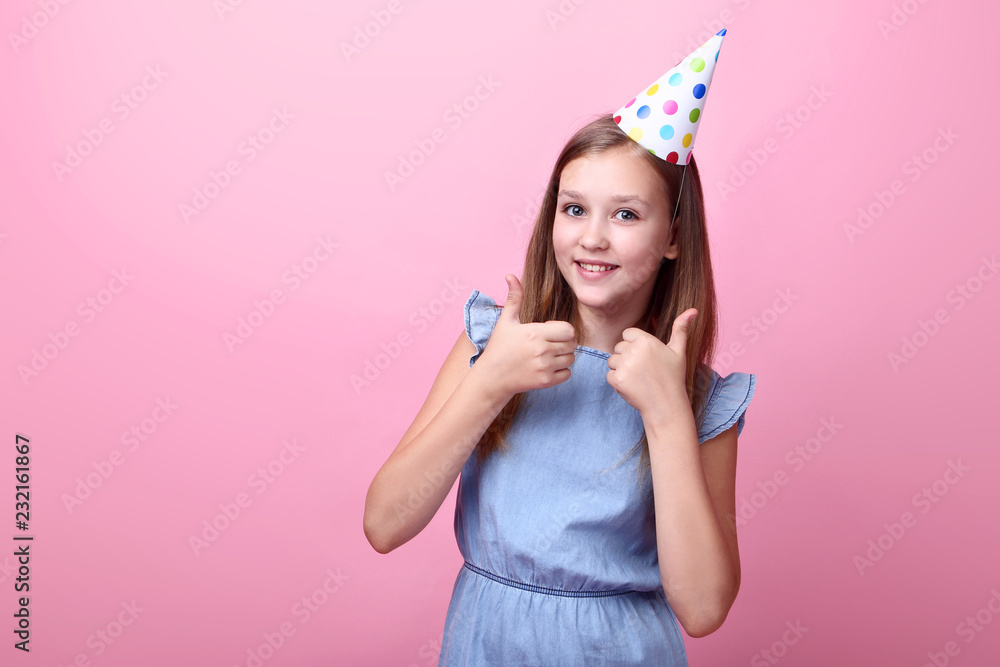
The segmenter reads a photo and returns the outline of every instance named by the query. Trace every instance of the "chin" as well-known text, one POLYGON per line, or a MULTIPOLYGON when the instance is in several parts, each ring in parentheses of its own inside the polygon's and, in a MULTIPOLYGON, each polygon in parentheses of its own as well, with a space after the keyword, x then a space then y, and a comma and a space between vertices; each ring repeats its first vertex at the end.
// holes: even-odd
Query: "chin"
POLYGON ((607 309, 613 307, 615 301, 615 295, 605 291, 601 291, 603 288, 584 286, 582 290, 574 289, 574 293, 577 299, 578 303, 585 305, 593 309, 607 309))

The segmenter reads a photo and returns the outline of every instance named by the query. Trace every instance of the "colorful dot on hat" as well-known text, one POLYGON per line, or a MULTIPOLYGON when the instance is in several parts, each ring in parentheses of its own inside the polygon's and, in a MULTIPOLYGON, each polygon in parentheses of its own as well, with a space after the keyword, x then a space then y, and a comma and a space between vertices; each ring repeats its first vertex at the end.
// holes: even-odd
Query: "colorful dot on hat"
POLYGON ((660 135, 662 139, 668 140, 674 137, 674 127, 668 124, 664 124, 660 129, 660 135))
POLYGON ((716 54, 715 55, 715 61, 717 62, 719 55, 720 51, 717 50, 716 54))
POLYGON ((666 157, 666 161, 672 163, 676 164, 678 160, 678 153, 676 152, 670 152, 666 157))
POLYGON ((651 149, 647 149, 649 152, 655 156, 656 154, 655 150, 651 149))
POLYGON ((690 112, 689 117, 691 123, 696 123, 700 115, 700 109, 696 108, 690 112))
POLYGON ((668 83, 672 86, 678 86, 682 82, 683 78, 680 73, 675 73, 669 78, 668 83))
POLYGON ((623 118, 619 115, 614 117, 614 121, 616 124, 620 124, 622 119, 623 118))
POLYGON ((644 105, 636 111, 636 115, 639 119, 643 119, 647 118, 650 114, 650 108, 648 105, 644 105))
POLYGON ((646 94, 650 96, 654 95, 657 91, 659 86, 657 85, 659 84, 653 84, 646 92, 646 94))
POLYGON ((693 136, 690 132, 683 137, 682 144, 685 148, 689 147, 693 138, 693 136))
POLYGON ((636 100, 636 98, 632 98, 624 107, 625 108, 629 108, 636 100))
POLYGON ((672 100, 668 100, 668 101, 664 103, 663 110, 667 115, 673 115, 678 110, 678 106, 676 101, 672 100))
POLYGON ((638 127, 633 127, 628 134, 629 137, 636 141, 640 141, 643 135, 642 129, 638 127))
POLYGON ((705 65, 705 61, 701 58, 695 58, 691 63, 691 67, 692 71, 696 72, 700 72, 704 69, 705 65))
POLYGON ((693 90, 693 94, 696 99, 700 99, 704 97, 706 90, 706 86, 700 83, 695 86, 693 90))

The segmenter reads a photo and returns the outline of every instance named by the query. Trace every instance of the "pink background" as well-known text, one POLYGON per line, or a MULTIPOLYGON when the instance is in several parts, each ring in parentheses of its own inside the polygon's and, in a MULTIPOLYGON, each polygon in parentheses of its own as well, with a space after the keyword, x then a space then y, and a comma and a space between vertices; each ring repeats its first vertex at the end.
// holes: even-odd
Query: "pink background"
POLYGON ((716 370, 760 375, 740 444, 742 590, 723 628, 704 639, 686 639, 691 665, 925 665, 993 665, 1000 650, 996 427, 998 306, 996 196, 998 17, 996 3, 715 1, 698 3, 525 2, 242 2, 221 13, 212 2, 4 2, 0 113, 0 273, 3 279, 2 512, 0 559, 1 664, 252 665, 263 643, 263 665, 434 665, 460 555, 453 534, 455 488, 423 533, 388 556, 375 553, 361 531, 367 485, 410 424, 462 326, 462 304, 474 288, 503 301, 505 272, 521 273, 530 218, 561 145, 592 114, 613 111, 721 27, 729 28, 698 142, 721 309, 721 345, 716 370), (31 438, 31 653, 14 651, 14 435, 31 438), (384 177, 412 155, 418 165, 392 188, 384 177), (213 521, 224 528, 196 552, 189 541, 213 521), (341 49, 367 26, 373 36, 348 58, 341 49), (885 554, 860 571, 856 561, 881 542, 885 554), (371 363, 380 365, 364 387, 351 384, 371 363), (71 172, 53 169, 82 144, 71 172), (873 216, 852 234, 861 208, 873 216))

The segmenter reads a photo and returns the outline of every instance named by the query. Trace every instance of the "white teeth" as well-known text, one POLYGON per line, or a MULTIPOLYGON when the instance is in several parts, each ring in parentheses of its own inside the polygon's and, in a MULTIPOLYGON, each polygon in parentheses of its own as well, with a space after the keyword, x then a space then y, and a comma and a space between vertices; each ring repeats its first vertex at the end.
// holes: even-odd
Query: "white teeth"
POLYGON ((616 267, 611 266, 592 265, 578 262, 582 267, 589 271, 597 271, 595 272, 611 270, 616 267))

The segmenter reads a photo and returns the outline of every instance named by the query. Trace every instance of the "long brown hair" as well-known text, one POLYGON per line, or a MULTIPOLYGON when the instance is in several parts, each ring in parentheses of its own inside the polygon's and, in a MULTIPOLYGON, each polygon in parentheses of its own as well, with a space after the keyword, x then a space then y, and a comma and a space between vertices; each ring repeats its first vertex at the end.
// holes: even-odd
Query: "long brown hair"
MULTIPOLYGON (((686 354, 687 392, 699 429, 703 422, 709 384, 709 369, 717 338, 716 298, 706 230, 703 194, 697 165, 692 155, 683 179, 683 191, 674 225, 679 244, 679 257, 675 260, 666 260, 661 256, 650 256, 646 266, 650 273, 657 272, 651 299, 644 315, 633 325, 668 343, 676 316, 693 306, 699 312, 688 335, 686 354)), ((523 299, 520 311, 520 323, 566 320, 579 332, 583 323, 577 311, 576 297, 558 269, 553 248, 552 236, 560 177, 565 166, 576 158, 613 149, 625 151, 648 164, 659 176, 672 216, 684 168, 655 156, 623 132, 608 113, 597 117, 574 134, 564 147, 555 164, 543 198, 526 254, 523 278, 523 299)), ((477 445, 479 463, 496 451, 509 447, 506 436, 525 394, 514 395, 500 412, 477 445)), ((640 477, 649 465, 648 442, 644 434, 622 462, 630 457, 640 446, 643 450, 638 470, 640 477)))

